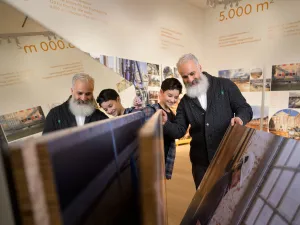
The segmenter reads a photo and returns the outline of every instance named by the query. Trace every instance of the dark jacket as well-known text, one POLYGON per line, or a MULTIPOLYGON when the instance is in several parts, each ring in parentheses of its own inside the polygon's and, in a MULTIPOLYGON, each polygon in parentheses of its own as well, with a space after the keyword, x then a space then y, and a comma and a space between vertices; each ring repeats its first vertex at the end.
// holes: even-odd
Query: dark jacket
MULTIPOLYGON (((171 179, 172 177, 173 170, 175 161, 176 153, 176 149, 175 138, 171 143, 168 150, 167 151, 168 152, 166 156, 165 167, 165 171, 166 179, 171 179)), ((160 105, 157 103, 152 105, 152 106, 157 110, 161 109, 160 105)), ((166 150, 164 151, 166 152, 166 150)))
POLYGON ((155 108, 150 105, 146 105, 146 107, 138 109, 134 108, 136 107, 127 108, 125 109, 124 114, 127 114, 135 112, 139 112, 139 111, 143 112, 145 117, 145 121, 147 121, 155 114, 156 110, 156 108, 155 108))
MULTIPOLYGON (((174 165, 176 155, 176 151, 175 138, 174 140, 171 144, 168 150, 168 153, 166 157, 165 168, 165 173, 166 179, 171 179, 172 177, 172 176, 174 165)), ((144 113, 145 117, 145 121, 147 121, 154 115, 157 110, 161 109, 158 103, 156 104, 150 105, 146 105, 146 107, 139 109, 135 109, 135 107, 127 108, 125 109, 124 114, 128 114, 134 112, 141 111, 144 113)))
MULTIPOLYGON (((51 109, 47 115, 44 127, 43 134, 45 134, 54 131, 68 128, 77 126, 77 123, 75 117, 71 112, 69 109, 69 98, 67 101, 62 104, 51 109)), ((91 115, 85 118, 85 124, 101 120, 109 118, 104 114, 104 113, 97 109, 91 115)))
POLYGON ((238 88, 231 80, 212 76, 205 72, 203 74, 207 76, 210 85, 207 94, 207 110, 202 109, 198 98, 191 98, 186 95, 181 99, 177 109, 176 118, 174 123, 167 121, 164 126, 164 131, 175 139, 181 138, 185 134, 189 124, 191 125, 190 132, 192 140, 191 142, 190 157, 192 163, 208 166, 214 155, 234 115, 241 118, 245 126, 252 118, 253 114, 250 104, 248 104, 238 88))

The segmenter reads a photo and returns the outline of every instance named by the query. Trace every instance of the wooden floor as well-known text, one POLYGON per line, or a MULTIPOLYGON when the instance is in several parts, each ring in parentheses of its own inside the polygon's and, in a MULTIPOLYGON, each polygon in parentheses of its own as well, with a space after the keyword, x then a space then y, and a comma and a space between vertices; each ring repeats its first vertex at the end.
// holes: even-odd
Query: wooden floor
POLYGON ((195 188, 192 176, 190 159, 189 158, 189 154, 190 144, 185 145, 177 146, 176 158, 175 163, 175 167, 173 173, 172 179, 167 181, 167 196, 168 218, 168 225, 179 225, 185 212, 195 193, 195 188))

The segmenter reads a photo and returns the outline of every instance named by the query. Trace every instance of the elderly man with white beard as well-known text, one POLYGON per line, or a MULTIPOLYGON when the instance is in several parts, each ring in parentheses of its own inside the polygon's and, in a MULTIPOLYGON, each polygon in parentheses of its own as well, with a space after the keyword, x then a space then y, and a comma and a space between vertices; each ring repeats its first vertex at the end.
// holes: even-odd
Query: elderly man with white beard
POLYGON ((185 54, 179 60, 177 64, 178 71, 180 74, 186 87, 186 94, 181 100, 178 106, 175 121, 172 123, 167 120, 167 115, 163 112, 164 133, 175 139, 183 137, 190 123, 190 135, 192 139, 190 145, 190 160, 192 164, 192 173, 195 185, 197 189, 210 163, 213 158, 220 143, 229 125, 233 125, 236 123, 241 125, 246 124, 252 119, 253 113, 251 108, 236 85, 231 80, 212 76, 206 72, 202 72, 202 68, 197 59, 193 54, 185 54))
POLYGON ((85 124, 109 118, 102 112, 96 108, 96 104, 93 96, 94 86, 94 79, 86 73, 80 73, 73 76, 72 82, 71 95, 67 101, 60 105, 51 109, 47 115, 43 133, 44 134, 55 131, 72 127, 78 126, 82 126, 85 124))

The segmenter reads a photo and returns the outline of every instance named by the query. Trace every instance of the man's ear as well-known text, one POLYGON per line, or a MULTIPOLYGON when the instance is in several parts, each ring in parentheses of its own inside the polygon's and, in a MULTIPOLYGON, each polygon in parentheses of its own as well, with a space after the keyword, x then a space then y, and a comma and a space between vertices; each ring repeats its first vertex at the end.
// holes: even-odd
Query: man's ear
POLYGON ((120 97, 117 97, 116 101, 120 103, 121 103, 121 101, 120 97))
POLYGON ((163 94, 164 92, 161 88, 160 90, 160 94, 163 94))
POLYGON ((199 63, 198 67, 201 73, 202 73, 202 67, 199 63))

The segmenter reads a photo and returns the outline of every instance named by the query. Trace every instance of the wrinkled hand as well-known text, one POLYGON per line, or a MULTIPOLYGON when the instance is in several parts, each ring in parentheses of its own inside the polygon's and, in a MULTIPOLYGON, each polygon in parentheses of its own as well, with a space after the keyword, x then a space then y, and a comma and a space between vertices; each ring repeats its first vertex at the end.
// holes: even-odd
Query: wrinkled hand
POLYGON ((238 117, 235 117, 231 119, 231 126, 234 126, 236 124, 243 125, 243 121, 238 117))
POLYGON ((168 119, 167 113, 163 110, 161 110, 162 114, 162 122, 163 126, 167 121, 168 119))

